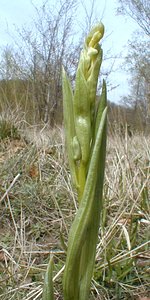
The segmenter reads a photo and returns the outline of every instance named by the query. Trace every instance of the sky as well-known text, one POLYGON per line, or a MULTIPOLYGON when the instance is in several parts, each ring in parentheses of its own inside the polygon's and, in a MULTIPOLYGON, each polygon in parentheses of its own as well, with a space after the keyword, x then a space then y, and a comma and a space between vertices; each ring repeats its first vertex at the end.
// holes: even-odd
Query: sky
MULTIPOLYGON (((95 0, 95 7, 94 5, 95 16, 103 22, 105 26, 105 38, 103 39, 102 46, 104 53, 107 57, 109 52, 111 57, 117 57, 116 59, 112 59, 104 61, 103 66, 104 69, 110 69, 114 62, 114 70, 109 77, 109 81, 112 86, 118 86, 114 89, 110 89, 108 93, 108 97, 111 101, 116 103, 120 102, 122 97, 128 95, 129 92, 128 81, 129 74, 120 68, 122 64, 124 58, 127 53, 127 44, 129 39, 131 39, 134 32, 138 28, 136 23, 132 20, 126 17, 117 15, 116 10, 118 6, 118 0, 95 0)), ((21 29, 24 24, 29 24, 35 16, 35 11, 33 6, 30 0, 0 0, 0 49, 11 43, 13 41, 8 32, 15 36, 15 26, 21 29)), ((91 6, 92 0, 82 0, 80 5, 77 11, 76 16, 77 23, 79 27, 83 25, 85 21, 85 11, 84 6, 86 6, 87 13, 90 14, 91 10, 91 6)), ((31 0, 38 8, 43 2, 43 0, 31 0)), ((55 4, 56 0, 49 0, 49 4, 55 4)))

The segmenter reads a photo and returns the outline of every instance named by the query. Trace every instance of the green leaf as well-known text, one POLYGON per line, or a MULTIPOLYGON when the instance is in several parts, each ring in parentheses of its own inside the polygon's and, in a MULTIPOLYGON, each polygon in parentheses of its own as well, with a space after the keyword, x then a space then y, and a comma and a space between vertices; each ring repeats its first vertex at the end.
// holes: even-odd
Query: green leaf
POLYGON ((99 101, 96 115, 95 130, 95 140, 96 138, 96 137, 98 129, 100 122, 103 112, 107 105, 107 92, 105 80, 103 80, 102 91, 99 101))
POLYGON ((43 300, 54 300, 53 282, 53 275, 52 277, 53 269, 53 257, 51 257, 46 271, 44 283, 43 294, 43 300))
MULTIPOLYGON (((101 163, 101 159, 100 155, 105 150, 104 145, 102 148, 102 141, 104 141, 104 131, 106 123, 107 107, 103 112, 99 126, 90 164, 83 196, 80 206, 78 210, 70 231, 68 245, 67 257, 63 283, 64 293, 64 300, 86 300, 89 293, 90 288, 90 284, 94 266, 96 246, 97 240, 99 223, 100 213, 99 207, 100 203, 100 198, 102 193, 103 181, 100 182, 99 177, 99 160, 101 163), (82 254, 85 244, 87 248, 86 250, 87 258, 86 256, 87 261, 82 266, 80 263, 81 259, 84 259, 82 254), (83 267, 84 269, 84 275, 83 272, 83 267), (98 186, 100 183, 100 187, 98 186)), ((100 179, 103 179, 104 169, 105 163, 101 169, 100 179)))
POLYGON ((76 188, 78 188, 77 171, 77 170, 74 158, 73 147, 72 148, 73 138, 76 136, 75 127, 73 107, 73 95, 71 85, 64 69, 63 67, 62 72, 62 76, 63 96, 63 105, 64 123, 66 139, 66 143, 68 156, 69 165, 72 177, 73 183, 74 184, 76 188))

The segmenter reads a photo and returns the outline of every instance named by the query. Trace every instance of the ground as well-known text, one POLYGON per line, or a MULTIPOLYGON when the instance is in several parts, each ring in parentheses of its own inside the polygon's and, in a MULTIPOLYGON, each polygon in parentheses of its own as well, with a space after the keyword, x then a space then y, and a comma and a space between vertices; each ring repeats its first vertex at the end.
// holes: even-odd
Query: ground
MULTIPOLYGON (((58 128, 52 130, 44 129, 28 129, 16 139, 12 138, 5 138, 0 140, 0 299, 6 300, 11 299, 19 300, 42 299, 42 292, 44 276, 51 252, 54 256, 54 277, 55 299, 62 299, 62 275, 66 256, 64 244, 67 243, 68 232, 76 211, 76 192, 72 186, 65 150, 63 130, 58 128)), ((150 177, 150 137, 136 134, 131 137, 126 135, 122 137, 112 132, 108 137, 104 197, 96 259, 95 269, 91 287, 91 299, 135 299, 142 300, 150 299, 150 254, 149 250, 150 240, 150 191, 149 187, 150 177)))

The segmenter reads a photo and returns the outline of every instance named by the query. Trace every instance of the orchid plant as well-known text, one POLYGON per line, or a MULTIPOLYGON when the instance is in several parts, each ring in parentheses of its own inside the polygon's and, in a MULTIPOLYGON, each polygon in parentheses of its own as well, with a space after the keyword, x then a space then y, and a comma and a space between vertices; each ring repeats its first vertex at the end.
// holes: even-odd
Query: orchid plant
MULTIPOLYGON (((89 296, 91 282, 95 261, 96 250, 102 205, 102 197, 104 176, 106 149, 106 134, 107 112, 107 94, 105 80, 103 83, 101 96, 97 98, 97 88, 99 75, 103 52, 99 43, 104 34, 104 25, 100 23, 92 29, 86 38, 83 49, 81 52, 78 66, 76 74, 75 87, 73 91, 69 80, 64 69, 62 73, 63 99, 64 123, 67 149, 69 165, 73 183, 77 191, 78 197, 78 209, 74 220, 70 230, 68 241, 67 255, 63 280, 63 286, 64 300, 87 300, 89 296)), ((52 262, 51 260, 46 273, 43 297, 44 300, 54 300, 52 280, 52 262)))

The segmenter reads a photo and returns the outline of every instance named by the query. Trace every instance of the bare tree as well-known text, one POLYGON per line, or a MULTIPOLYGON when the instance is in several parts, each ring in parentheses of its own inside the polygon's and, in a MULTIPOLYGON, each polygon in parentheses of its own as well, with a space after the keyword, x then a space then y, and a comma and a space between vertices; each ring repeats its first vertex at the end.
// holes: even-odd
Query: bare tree
POLYGON ((9 68, 9 77, 7 74, 7 79, 13 78, 15 77, 26 81, 26 86, 28 86, 28 97, 30 97, 30 101, 34 101, 34 106, 36 119, 48 122, 53 126, 56 116, 61 114, 62 109, 61 84, 61 69, 63 64, 67 70, 71 73, 74 69, 79 51, 76 43, 74 43, 74 28, 75 13, 77 4, 77 0, 59 0, 53 5, 49 5, 49 1, 44 2, 42 6, 39 8, 35 6, 34 7, 36 13, 35 18, 29 28, 23 26, 21 29, 17 29, 19 39, 16 40, 15 50, 7 51, 10 49, 6 49, 3 54, 3 60, 5 67, 1 73, 8 74, 8 66, 9 68))
POLYGON ((131 17, 140 27, 147 35, 150 35, 150 7, 149 0, 118 0, 120 5, 117 11, 118 11, 119 14, 122 14, 131 17))
POLYGON ((71 44, 73 37, 72 38, 73 30, 73 18, 74 10, 76 5, 76 1, 70 0, 65 0, 65 1, 57 3, 57 7, 49 7, 47 2, 44 4, 40 10, 36 8, 37 18, 35 22, 36 38, 32 38, 29 40, 29 44, 32 45, 32 53, 31 72, 31 76, 33 76, 35 85, 35 99, 38 103, 38 106, 40 110, 40 117, 46 122, 50 121, 52 126, 54 122, 55 116, 60 108, 61 104, 61 68, 63 63, 66 68, 70 68, 71 60, 71 55, 74 59, 74 48, 71 44))
POLYGON ((131 76, 131 80, 129 80, 130 88, 130 92, 128 96, 123 99, 124 103, 128 104, 134 108, 135 116, 137 111, 139 113, 142 115, 143 123, 145 128, 150 125, 150 42, 149 38, 150 32, 150 8, 149 1, 145 0, 119 0, 119 5, 118 12, 131 18, 139 25, 139 30, 135 32, 132 39, 128 43, 128 52, 127 56, 125 60, 125 68, 130 72, 131 76))
POLYGON ((130 85, 130 93, 127 98, 125 102, 127 103, 134 108, 134 112, 139 112, 140 109, 143 121, 143 124, 145 127, 150 124, 150 49, 150 45, 148 41, 146 42, 138 41, 137 43, 137 36, 135 36, 135 40, 131 42, 130 46, 130 50, 126 58, 126 63, 131 74, 131 80, 129 81, 130 85))

